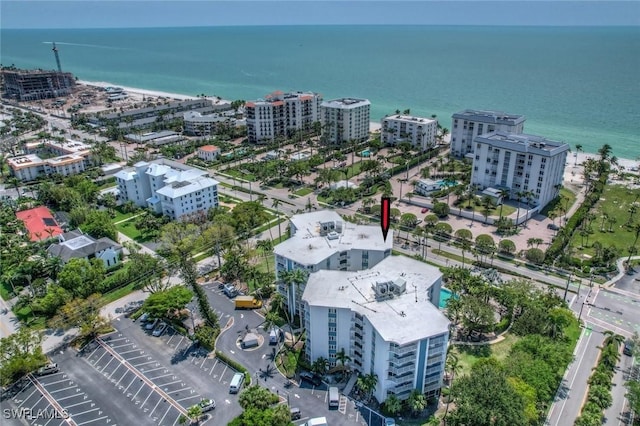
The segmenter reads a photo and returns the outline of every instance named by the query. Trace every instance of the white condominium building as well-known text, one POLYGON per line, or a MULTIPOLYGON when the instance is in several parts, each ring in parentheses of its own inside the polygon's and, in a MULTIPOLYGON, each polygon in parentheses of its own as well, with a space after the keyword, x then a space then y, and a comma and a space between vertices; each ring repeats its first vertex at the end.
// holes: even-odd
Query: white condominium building
POLYGON ((22 181, 27 181, 34 180, 43 175, 51 176, 55 174, 63 176, 68 176, 80 173, 86 169, 90 164, 91 156, 91 146, 78 141, 68 140, 63 142, 54 141, 34 142, 25 144, 25 150, 28 154, 6 159, 7 163, 13 176, 22 181), (42 159, 43 154, 50 158, 42 159))
POLYGON ((499 131, 518 134, 523 133, 524 129, 525 116, 490 110, 476 110, 469 109, 453 114, 452 118, 451 139, 451 154, 456 157, 463 157, 470 153, 474 153, 474 146, 473 141, 475 137, 490 132, 499 131))
POLYGON ((508 189, 510 193, 510 198, 518 198, 518 194, 530 204, 543 209, 546 204, 555 198, 562 183, 567 154, 570 146, 566 143, 547 139, 539 136, 501 132, 494 132, 475 137, 474 157, 471 184, 478 185, 480 189, 490 188, 503 189, 508 189))
POLYGON ((291 136, 293 132, 299 130, 307 132, 313 130, 313 123, 320 121, 320 104, 323 95, 311 92, 284 93, 280 91, 276 91, 259 100, 246 102, 245 107, 248 138, 249 142, 258 143, 266 143, 273 140, 277 137, 284 137, 291 136))
POLYGON ((385 117, 381 120, 382 128, 382 142, 387 145, 396 145, 402 142, 408 142, 415 148, 425 151, 435 146, 437 133, 437 120, 398 114, 385 117))
POLYGON ((189 111, 183 114, 183 133, 192 136, 209 136, 215 133, 217 128, 222 125, 235 126, 235 117, 222 113, 217 113, 205 115, 197 111, 189 111))
POLYGON ((449 334, 449 320, 437 309, 443 273, 434 267, 404 256, 393 256, 382 261, 371 269, 362 271, 319 271, 310 275, 302 299, 306 333, 305 354, 307 361, 312 362, 321 357, 328 359, 331 366, 336 366, 337 355, 343 349, 350 358, 349 367, 363 374, 373 373, 378 377, 378 382, 373 394, 381 402, 394 393, 399 399, 406 399, 415 388, 429 397, 438 395, 442 385, 449 334))
MULTIPOLYGON (((291 271, 295 269, 301 269, 310 273, 324 269, 331 270, 354 271, 367 269, 377 264, 392 253, 393 231, 390 231, 385 242, 379 226, 357 225, 343 221, 340 215, 329 209, 297 215, 290 217, 290 238, 274 247, 276 279, 280 279, 283 271, 291 271)), ((286 298, 289 310, 292 315, 299 311, 299 303, 304 287, 292 284, 280 283, 278 289, 286 298)))
POLYGON ((369 137, 370 121, 370 101, 365 99, 343 98, 322 102, 321 107, 321 116, 323 128, 322 132, 323 140, 331 144, 339 144, 354 140, 360 142, 366 141, 369 137))
POLYGON ((165 215, 175 220, 187 215, 206 213, 207 210, 218 206, 218 200, 217 181, 209 177, 206 171, 196 169, 168 160, 158 160, 151 162, 137 162, 133 168, 120 171, 115 175, 121 197, 123 202, 130 201, 141 207, 147 207, 156 213, 165 215))

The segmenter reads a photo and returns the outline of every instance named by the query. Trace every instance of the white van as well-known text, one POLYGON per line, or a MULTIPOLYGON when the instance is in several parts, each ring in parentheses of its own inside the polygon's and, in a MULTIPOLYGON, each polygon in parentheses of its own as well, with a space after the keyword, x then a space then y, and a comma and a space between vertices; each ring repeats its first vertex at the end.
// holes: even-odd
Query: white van
POLYGON ((276 344, 280 342, 281 338, 281 329, 277 327, 274 327, 270 330, 269 335, 269 343, 272 344, 276 344))
POLYGON ((308 420, 305 424, 305 426, 328 426, 327 422, 326 417, 315 417, 317 418, 312 418, 308 420))
POLYGON ((231 381, 230 385, 229 392, 233 394, 237 393, 241 390, 243 382, 244 382, 244 374, 242 373, 235 373, 231 381))
POLYGON ((328 394, 328 402, 329 408, 338 408, 339 406, 340 400, 339 391, 337 387, 329 387, 328 394))

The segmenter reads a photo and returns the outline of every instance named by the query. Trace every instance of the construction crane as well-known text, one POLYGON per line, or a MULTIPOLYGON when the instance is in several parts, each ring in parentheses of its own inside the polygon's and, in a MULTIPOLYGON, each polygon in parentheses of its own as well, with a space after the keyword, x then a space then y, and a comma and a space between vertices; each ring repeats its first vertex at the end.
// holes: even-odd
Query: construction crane
POLYGON ((56 46, 55 42, 53 42, 53 47, 52 49, 54 53, 57 65, 58 72, 62 73, 61 65, 59 57, 58 50, 56 46))

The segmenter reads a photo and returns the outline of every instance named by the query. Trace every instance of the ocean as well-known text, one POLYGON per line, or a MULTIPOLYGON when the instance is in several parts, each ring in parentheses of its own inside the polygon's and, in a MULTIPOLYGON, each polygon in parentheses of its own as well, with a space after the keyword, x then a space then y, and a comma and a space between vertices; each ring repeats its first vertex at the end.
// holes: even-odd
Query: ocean
POLYGON ((634 159, 640 154, 640 27, 491 27, 437 26, 292 26, 270 27, 246 27, 50 30, 0 30, 0 63, 19 67, 54 69, 56 65, 50 42, 56 41, 63 70, 72 72, 82 80, 111 82, 123 85, 190 95, 217 95, 227 99, 258 99, 275 90, 308 90, 322 93, 325 99, 337 97, 363 97, 371 100, 371 120, 376 121, 398 109, 429 117, 435 113, 444 127, 451 128, 451 113, 467 108, 500 110, 526 115, 525 132, 567 142, 574 149, 579 143, 585 152, 594 152, 605 143, 611 144, 615 156, 634 159))

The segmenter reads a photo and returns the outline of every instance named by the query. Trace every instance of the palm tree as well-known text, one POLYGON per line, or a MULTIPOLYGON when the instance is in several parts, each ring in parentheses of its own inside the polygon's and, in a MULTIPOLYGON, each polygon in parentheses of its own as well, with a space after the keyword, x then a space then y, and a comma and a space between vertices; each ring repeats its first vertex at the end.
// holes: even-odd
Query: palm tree
POLYGON ((387 412, 393 416, 400 412, 402 408, 402 401, 394 394, 390 394, 384 402, 384 405, 387 412))
POLYGON ((313 362, 312 366, 312 370, 316 373, 320 375, 325 375, 328 369, 329 363, 328 359, 321 357, 323 356, 319 357, 313 362))
POLYGON ((269 263, 270 263, 267 259, 267 255, 270 254, 273 249, 273 245, 271 240, 258 240, 256 243, 256 248, 260 249, 261 250, 267 266, 267 272, 270 273, 269 263))
POLYGON ((279 219, 280 219, 279 206, 281 205, 281 201, 279 199, 275 198, 273 198, 272 205, 272 207, 276 209, 278 221, 279 235, 279 239, 280 243, 282 239, 281 230, 281 225, 279 219))
POLYGON ((583 151, 583 146, 580 144, 576 144, 575 149, 576 147, 576 153, 574 166, 577 166, 578 154, 583 151))
MULTIPOLYGON (((294 317, 297 303, 296 304, 296 300, 301 296, 302 292, 301 286, 305 284, 308 278, 308 272, 305 270, 296 268, 290 271, 283 271, 279 273, 280 280, 287 285, 289 295, 295 287, 295 296, 289 300, 289 310, 291 315, 294 317)), ((302 319, 301 322, 302 325, 302 319)))
POLYGON ((635 237, 633 242, 631 246, 633 250, 629 250, 629 256, 627 260, 627 264, 630 268, 630 263, 632 255, 632 253, 636 252, 636 245, 638 240, 640 236, 640 223, 636 223, 632 228, 634 233, 635 233, 635 237))
POLYGON ((500 205, 500 209, 499 216, 500 220, 502 217, 502 213, 505 200, 506 199, 510 196, 510 192, 508 189, 504 188, 498 191, 498 195, 500 200, 501 200, 500 205))
MULTIPOLYGON (((450 350, 449 350, 447 354, 446 363, 445 367, 450 373, 449 387, 450 391, 453 387, 454 380, 457 373, 461 371, 462 366, 460 365, 459 360, 456 354, 450 350)), ((447 402, 445 412, 443 417, 446 425, 446 418, 448 413, 449 407, 451 400, 451 396, 447 397, 447 402)))
POLYGON ((347 370, 347 365, 346 367, 347 362, 351 361, 351 357, 347 355, 344 348, 341 348, 335 355, 336 361, 340 363, 343 368, 343 373, 342 373, 344 376, 344 370, 347 370))

